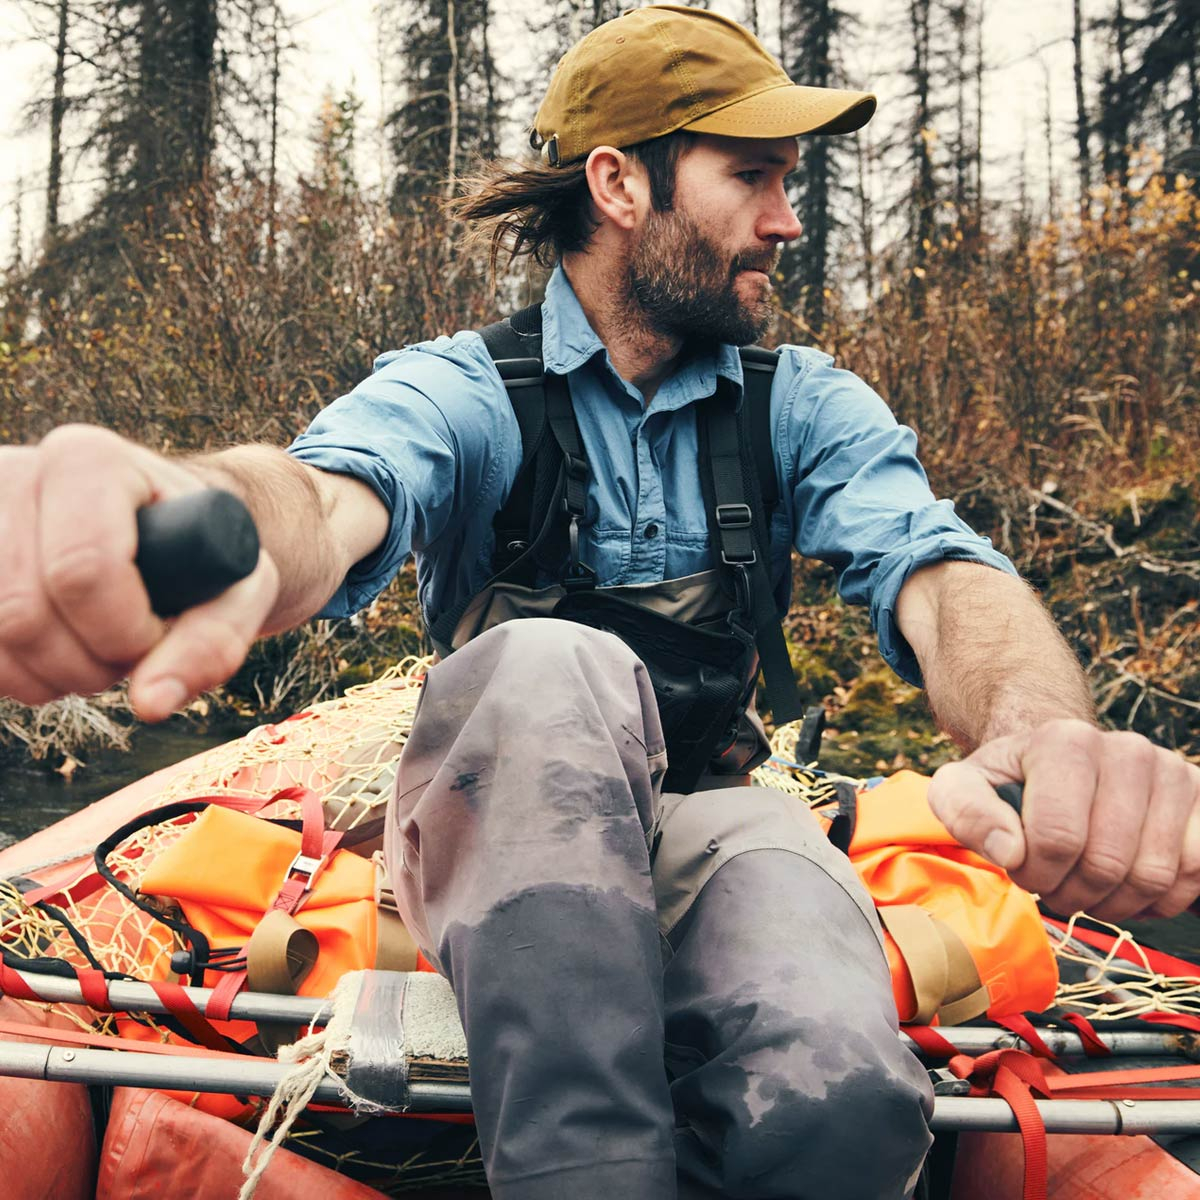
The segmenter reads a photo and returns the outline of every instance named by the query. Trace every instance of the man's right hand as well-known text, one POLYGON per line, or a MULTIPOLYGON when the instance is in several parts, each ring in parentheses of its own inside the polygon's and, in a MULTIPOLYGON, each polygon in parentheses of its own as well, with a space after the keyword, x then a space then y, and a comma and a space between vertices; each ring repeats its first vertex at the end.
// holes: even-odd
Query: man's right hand
POLYGON ((39 704, 70 693, 96 693, 129 675, 131 704, 144 720, 161 720, 202 692, 224 681, 235 672, 276 604, 280 575, 266 550, 251 575, 212 600, 166 623, 154 614, 134 561, 137 548, 136 512, 144 506, 213 486, 211 478, 96 427, 64 426, 33 447, 0 448, 0 692, 27 704, 39 704))

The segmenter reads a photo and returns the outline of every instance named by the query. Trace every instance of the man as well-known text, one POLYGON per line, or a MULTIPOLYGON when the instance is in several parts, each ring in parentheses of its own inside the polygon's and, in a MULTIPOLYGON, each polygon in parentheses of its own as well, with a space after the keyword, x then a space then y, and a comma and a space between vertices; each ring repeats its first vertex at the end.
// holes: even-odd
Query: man
MULTIPOLYGON (((432 670, 400 769, 385 848, 395 887, 414 935, 454 985, 471 1048, 474 1103, 492 1190, 499 1197, 897 1197, 910 1191, 927 1146, 928 1080, 900 1043, 871 902, 807 816, 769 789, 726 788, 662 796, 663 736, 648 670, 619 639, 577 623, 528 619, 490 627, 432 670)), ((366 603, 413 551, 427 618, 434 624, 486 587, 495 546, 492 525, 522 463, 518 423, 483 342, 469 332, 382 357, 373 376, 319 417, 288 454, 256 446, 187 461, 167 460, 97 429, 64 428, 35 448, 1 451, 0 689, 31 704, 71 691, 97 691, 128 672, 139 713, 158 720, 235 671, 253 637, 366 603), (138 507, 216 483, 243 496, 256 517, 265 549, 251 577, 167 627, 152 614, 132 563, 138 507)), ((700 485, 695 408, 717 388, 739 395, 743 371, 734 347, 763 333, 777 248, 801 232, 783 186, 797 159, 796 136, 852 131, 872 115, 873 97, 795 87, 748 32, 703 10, 642 8, 596 30, 562 60, 537 119, 543 166, 493 175, 462 207, 491 233, 558 262, 543 304, 543 357, 550 376, 566 377, 591 472, 577 551, 604 587, 650 585, 706 572, 713 555, 700 485)), ((815 351, 785 349, 771 391, 772 451, 783 495, 770 532, 775 583, 784 580, 791 547, 834 563, 844 596, 869 605, 884 656, 905 677, 923 680, 940 720, 971 753, 936 776, 931 798, 952 831, 1063 912, 1083 907, 1110 918, 1181 911, 1200 890, 1200 771, 1137 736, 1097 730, 1085 682, 1067 646, 1009 564, 929 494, 911 439, 868 388, 815 351), (993 784, 1025 780, 1023 819, 995 798, 993 784)))

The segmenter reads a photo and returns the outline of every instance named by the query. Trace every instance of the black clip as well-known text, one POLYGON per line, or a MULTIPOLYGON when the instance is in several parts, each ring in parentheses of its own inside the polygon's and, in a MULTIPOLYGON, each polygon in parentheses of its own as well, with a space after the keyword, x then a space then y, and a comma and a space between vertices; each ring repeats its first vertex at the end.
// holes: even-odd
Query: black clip
POLYGON ((577 514, 571 513, 568 533, 570 559, 563 582, 564 589, 569 593, 594 588, 596 584, 596 574, 593 568, 581 561, 579 550, 579 523, 577 514))

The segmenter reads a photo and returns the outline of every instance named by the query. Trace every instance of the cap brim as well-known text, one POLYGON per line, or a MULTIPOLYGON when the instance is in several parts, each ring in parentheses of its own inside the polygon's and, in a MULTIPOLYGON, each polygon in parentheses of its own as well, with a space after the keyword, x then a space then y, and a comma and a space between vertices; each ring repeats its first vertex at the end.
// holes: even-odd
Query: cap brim
POLYGON ((860 128, 870 120, 876 109, 876 96, 867 93, 784 84, 734 102, 684 126, 689 131, 736 137, 769 138, 796 136, 804 134, 824 135, 850 133, 860 128))

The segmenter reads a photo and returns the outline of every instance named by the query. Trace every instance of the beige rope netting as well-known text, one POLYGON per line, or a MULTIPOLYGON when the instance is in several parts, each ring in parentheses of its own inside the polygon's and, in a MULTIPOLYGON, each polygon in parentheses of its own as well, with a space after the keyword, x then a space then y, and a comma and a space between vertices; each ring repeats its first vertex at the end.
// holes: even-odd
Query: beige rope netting
MULTIPOLYGON (((330 827, 349 830, 382 814, 393 781, 396 760, 410 732, 428 659, 408 658, 376 680, 277 725, 267 725, 163 773, 161 786, 145 798, 144 809, 210 795, 269 798, 284 788, 303 784, 321 795, 330 827)), ((1149 1012, 1200 1013, 1200 980, 1157 975, 1143 958, 1140 968, 1116 960, 1115 951, 1133 944, 1130 935, 1114 930, 1120 941, 1108 958, 1090 960, 1070 937, 1055 938, 1058 957, 1086 978, 1061 984, 1056 1001, 1095 1020, 1113 1020, 1149 1012)), ((126 902, 111 888, 100 888, 88 897, 74 899, 67 888, 65 915, 85 933, 103 967, 143 978, 168 976, 170 953, 177 947, 171 932, 126 902)), ((56 956, 83 967, 87 961, 59 922, 24 904, 15 885, 0 880, 0 944, 22 956, 56 956)), ((794 761, 798 723, 775 732, 772 759, 754 773, 754 783, 788 792, 814 805, 836 798, 835 779, 794 761)), ((124 881, 137 888, 144 865, 187 827, 178 821, 142 829, 120 846, 108 862, 124 881)), ((80 1007, 52 1006, 81 1026, 112 1033, 114 1019, 80 1007)), ((296 816, 299 807, 289 800, 264 809, 264 816, 296 816)), ((478 1171, 477 1157, 468 1164, 429 1164, 449 1173, 478 1171)), ((79 847, 80 874, 91 872, 90 847, 79 847)), ((25 868, 34 878, 45 863, 25 868)))

